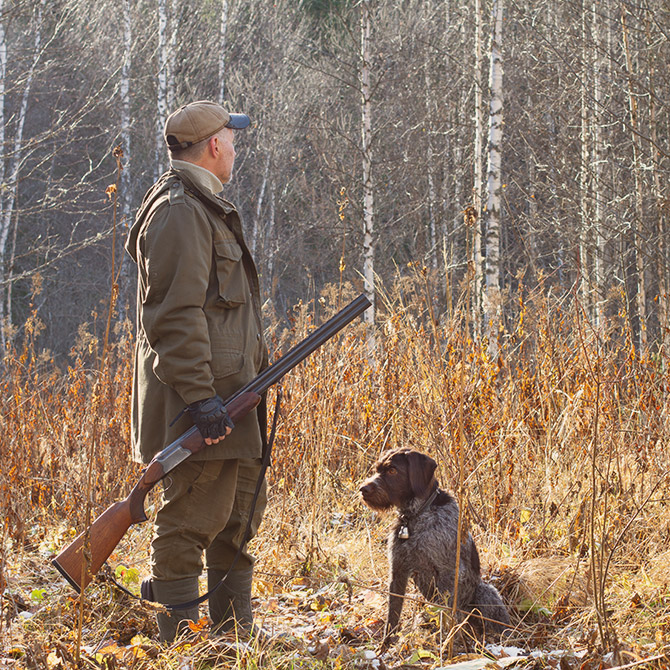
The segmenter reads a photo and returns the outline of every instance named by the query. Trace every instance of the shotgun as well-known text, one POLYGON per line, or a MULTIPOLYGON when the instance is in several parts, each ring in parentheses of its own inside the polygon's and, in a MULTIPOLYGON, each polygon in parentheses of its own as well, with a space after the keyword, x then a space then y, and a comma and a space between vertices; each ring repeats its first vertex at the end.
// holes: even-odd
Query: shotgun
MULTIPOLYGON (((78 593, 89 584, 123 537, 131 525, 147 521, 143 503, 149 491, 178 464, 207 446, 196 426, 192 426, 177 439, 157 454, 143 471, 139 480, 126 498, 111 505, 63 550, 52 563, 78 593)), ((362 294, 337 314, 225 401, 225 406, 232 420, 236 423, 259 404, 262 394, 308 356, 372 305, 363 293, 362 294)))

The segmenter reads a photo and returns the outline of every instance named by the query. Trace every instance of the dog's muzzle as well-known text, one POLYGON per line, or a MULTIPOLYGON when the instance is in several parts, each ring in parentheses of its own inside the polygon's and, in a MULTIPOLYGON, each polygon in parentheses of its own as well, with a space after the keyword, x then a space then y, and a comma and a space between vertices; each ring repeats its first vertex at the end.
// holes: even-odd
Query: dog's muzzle
POLYGON ((382 510, 390 507, 391 503, 386 493, 383 488, 379 486, 376 478, 372 478, 363 483, 359 490, 364 501, 370 508, 382 510))

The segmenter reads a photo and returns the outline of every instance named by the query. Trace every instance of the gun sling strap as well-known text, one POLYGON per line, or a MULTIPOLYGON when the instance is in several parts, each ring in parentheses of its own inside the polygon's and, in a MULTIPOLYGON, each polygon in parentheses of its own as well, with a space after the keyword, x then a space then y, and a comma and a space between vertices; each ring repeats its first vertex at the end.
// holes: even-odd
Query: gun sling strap
MULTIPOLYGON (((255 510, 266 473, 271 461, 271 454, 276 432, 282 390, 281 385, 277 385, 276 397, 271 430, 261 463, 261 467, 250 509, 243 538, 231 563, 225 575, 217 584, 204 594, 197 598, 184 603, 171 604, 159 603, 168 610, 182 610, 197 606, 210 598, 226 581, 237 563, 249 539, 255 510)), ((142 582, 140 597, 130 591, 110 576, 109 581, 122 591, 134 599, 155 602, 151 589, 151 580, 147 579, 142 582)))

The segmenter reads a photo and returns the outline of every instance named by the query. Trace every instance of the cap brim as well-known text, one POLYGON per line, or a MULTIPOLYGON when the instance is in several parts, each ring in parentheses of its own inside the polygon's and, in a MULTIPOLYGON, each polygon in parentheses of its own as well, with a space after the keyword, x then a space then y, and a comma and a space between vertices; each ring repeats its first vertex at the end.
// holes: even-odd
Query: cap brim
POLYGON ((243 129, 247 128, 250 124, 250 119, 247 115, 243 114, 229 114, 230 118, 229 122, 226 125, 227 128, 236 129, 243 129))

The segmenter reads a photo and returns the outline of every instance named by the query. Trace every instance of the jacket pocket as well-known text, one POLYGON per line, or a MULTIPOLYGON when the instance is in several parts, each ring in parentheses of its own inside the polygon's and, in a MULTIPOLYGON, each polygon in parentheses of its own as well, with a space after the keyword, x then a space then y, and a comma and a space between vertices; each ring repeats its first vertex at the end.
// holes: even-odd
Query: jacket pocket
POLYGON ((219 240, 214 242, 215 258, 219 297, 217 304, 225 308, 234 308, 246 302, 247 282, 242 261, 242 248, 233 240, 219 240))
POLYGON ((245 361, 244 355, 240 351, 230 350, 217 350, 212 346, 212 353, 211 366, 213 377, 217 379, 223 378, 238 373, 243 369, 245 361))

